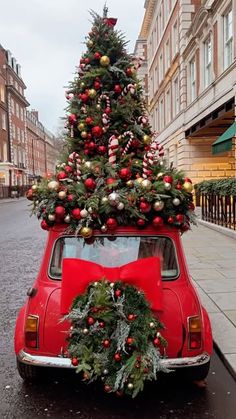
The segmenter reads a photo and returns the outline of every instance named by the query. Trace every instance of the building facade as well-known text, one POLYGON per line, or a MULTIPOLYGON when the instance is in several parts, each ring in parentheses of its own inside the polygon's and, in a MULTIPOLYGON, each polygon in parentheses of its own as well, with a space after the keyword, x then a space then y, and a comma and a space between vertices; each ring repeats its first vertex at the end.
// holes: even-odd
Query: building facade
POLYGON ((236 0, 145 0, 145 6, 146 10, 140 33, 139 39, 146 39, 147 51, 148 100, 152 126, 154 130, 159 132, 159 141, 164 145, 166 152, 166 159, 180 169, 184 170, 195 182, 210 178, 235 176, 235 145, 234 135, 227 144, 222 144, 214 154, 214 143, 231 127, 235 120, 236 72, 236 18, 236 0))
POLYGON ((38 111, 34 110, 26 112, 27 140, 28 166, 28 182, 31 183, 44 177, 50 177, 55 171, 55 167, 58 155, 56 149, 56 139, 52 133, 47 130, 39 120, 38 111))

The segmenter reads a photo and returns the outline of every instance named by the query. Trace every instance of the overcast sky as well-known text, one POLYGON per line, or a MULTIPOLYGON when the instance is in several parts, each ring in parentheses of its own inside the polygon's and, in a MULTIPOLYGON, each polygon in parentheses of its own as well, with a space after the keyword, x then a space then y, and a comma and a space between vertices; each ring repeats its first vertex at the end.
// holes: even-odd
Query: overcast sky
MULTIPOLYGON (((101 15, 105 0, 0 0, 0 43, 6 49, 10 50, 22 69, 22 77, 27 87, 25 96, 30 103, 30 109, 36 108, 39 112, 39 119, 46 127, 55 133, 59 125, 59 118, 65 115, 64 109, 66 105, 65 94, 65 87, 69 81, 73 80, 76 66, 82 53, 85 49, 84 40, 90 30, 91 24, 89 10, 92 9, 101 15)), ((118 17, 117 28, 125 33, 126 39, 130 41, 128 50, 132 52, 141 27, 144 11, 144 0, 107 0, 107 5, 109 9, 109 17, 118 17)))

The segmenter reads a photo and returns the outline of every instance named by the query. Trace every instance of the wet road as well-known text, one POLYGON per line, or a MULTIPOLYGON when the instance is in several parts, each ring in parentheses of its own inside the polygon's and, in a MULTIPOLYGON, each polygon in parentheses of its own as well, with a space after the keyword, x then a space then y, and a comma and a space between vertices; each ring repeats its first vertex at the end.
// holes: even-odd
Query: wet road
POLYGON ((99 388, 87 386, 83 383, 79 383, 73 371, 60 372, 48 377, 46 382, 34 384, 24 384, 16 370, 13 343, 14 324, 19 309, 25 300, 26 290, 31 286, 39 266, 47 233, 40 229, 39 223, 35 217, 29 218, 28 211, 28 202, 16 201, 9 203, 0 203, 0 419, 29 419, 49 417, 56 419, 77 417, 83 419, 118 419, 123 418, 136 419, 201 419, 205 418, 228 419, 235 419, 236 405, 236 384, 217 356, 214 355, 208 379, 208 386, 206 390, 200 390, 193 385, 184 383, 172 376, 162 378, 154 385, 146 386, 145 391, 134 400, 114 397, 106 394, 99 388))

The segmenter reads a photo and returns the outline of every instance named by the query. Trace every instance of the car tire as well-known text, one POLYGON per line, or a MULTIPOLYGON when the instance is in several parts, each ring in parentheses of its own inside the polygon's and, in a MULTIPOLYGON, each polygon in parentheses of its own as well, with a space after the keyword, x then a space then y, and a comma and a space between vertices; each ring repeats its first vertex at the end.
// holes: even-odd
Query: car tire
POLYGON ((200 366, 191 367, 183 369, 178 370, 177 372, 184 380, 193 381, 199 381, 204 380, 207 376, 209 371, 210 365, 210 361, 200 366))
POLYGON ((25 364, 21 362, 17 359, 17 366, 18 372, 21 378, 25 381, 35 381, 40 379, 41 377, 42 379, 42 369, 39 367, 25 364))

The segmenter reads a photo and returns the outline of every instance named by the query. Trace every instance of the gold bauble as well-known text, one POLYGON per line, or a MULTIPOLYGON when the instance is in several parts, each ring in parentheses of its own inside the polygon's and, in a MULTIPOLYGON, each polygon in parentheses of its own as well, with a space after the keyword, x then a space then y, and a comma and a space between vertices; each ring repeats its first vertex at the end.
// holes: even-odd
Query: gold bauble
POLYGON ((98 104, 97 103, 96 107, 99 111, 101 108, 102 107, 98 104))
POLYGON ((109 66, 110 62, 110 60, 108 56, 105 55, 101 57, 100 60, 100 65, 104 67, 105 67, 109 66))
POLYGON ((150 143, 151 140, 151 137, 148 135, 146 133, 143 137, 143 142, 146 146, 147 145, 150 143))
POLYGON ((92 47, 94 43, 93 42, 90 38, 87 42, 87 46, 90 47, 92 47))
POLYGON ((142 180, 141 185, 142 188, 148 191, 152 188, 152 182, 147 179, 143 179, 145 180, 142 180))
POLYGON ((87 138, 88 134, 86 131, 82 131, 81 134, 82 139, 83 138, 87 138))
POLYGON ((193 187, 192 183, 188 182, 184 182, 183 187, 183 188, 186 192, 191 193, 193 189, 193 187))
POLYGON ((138 177, 135 181, 136 184, 141 184, 142 183, 144 179, 142 177, 138 177))
POLYGON ((104 205, 105 204, 108 202, 108 198, 109 197, 106 196, 102 197, 101 201, 104 205))
POLYGON ((131 180, 130 180, 126 182, 126 185, 130 188, 132 188, 134 186, 134 182, 131 180))
POLYGON ((66 197, 66 192, 64 191, 60 191, 58 194, 59 199, 65 199, 66 197))
POLYGON ((55 214, 49 214, 48 217, 49 222, 50 221, 54 221, 56 217, 55 218, 55 214))
POLYGON ((90 161, 86 161, 84 164, 84 165, 87 169, 91 169, 92 167, 92 162, 90 161))
POLYGON ((79 230, 81 231, 79 232, 82 237, 85 238, 90 238, 93 234, 93 229, 89 227, 83 227, 79 230))
POLYGON ((82 131, 85 129, 85 124, 81 122, 81 123, 78 124, 78 128, 81 132, 82 131))
POLYGON ((95 89, 89 89, 88 96, 91 98, 95 98, 95 97, 97 93, 95 89))
POLYGON ((55 181, 50 181, 48 184, 48 189, 50 189, 52 191, 56 191, 58 190, 60 186, 59 182, 55 181))
POLYGON ((37 184, 33 184, 31 188, 34 192, 35 191, 38 189, 38 185, 37 184))
POLYGON ((85 83, 83 82, 81 82, 80 85, 80 87, 83 87, 81 88, 85 87, 85 83))
POLYGON ((154 210, 157 211, 161 211, 164 207, 164 202, 162 201, 155 201, 153 205, 154 210))

